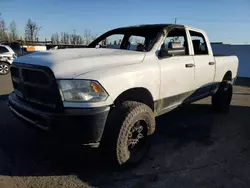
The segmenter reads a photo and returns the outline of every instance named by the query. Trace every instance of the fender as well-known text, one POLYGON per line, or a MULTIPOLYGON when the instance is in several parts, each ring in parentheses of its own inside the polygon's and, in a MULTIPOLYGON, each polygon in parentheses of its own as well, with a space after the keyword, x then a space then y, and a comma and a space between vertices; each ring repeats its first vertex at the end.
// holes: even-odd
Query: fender
POLYGON ((157 100, 159 98, 160 80, 160 72, 159 67, 157 61, 144 60, 143 63, 122 66, 101 70, 96 71, 84 74, 76 78, 79 79, 87 79, 96 80, 100 83, 110 96, 112 102, 114 102, 118 96, 127 90, 134 88, 143 88, 147 89, 152 94, 153 100, 157 100))

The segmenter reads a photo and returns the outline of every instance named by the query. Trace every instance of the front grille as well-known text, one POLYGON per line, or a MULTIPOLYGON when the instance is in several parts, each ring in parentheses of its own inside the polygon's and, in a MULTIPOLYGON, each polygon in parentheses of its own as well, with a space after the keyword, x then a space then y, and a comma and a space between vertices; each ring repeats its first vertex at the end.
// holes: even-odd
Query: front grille
POLYGON ((11 73, 12 77, 14 77, 19 78, 20 74, 19 76, 19 69, 14 67, 13 66, 11 73))
POLYGON ((39 105, 46 106, 52 108, 61 107, 61 100, 56 80, 52 71, 47 67, 33 65, 29 65, 21 63, 14 63, 11 67, 11 73, 14 90, 15 94, 21 99, 28 102, 39 105))
POLYGON ((48 85, 49 83, 49 79, 44 72, 39 71, 35 70, 23 69, 22 73, 23 77, 23 81, 26 82, 37 84, 44 85, 48 85))

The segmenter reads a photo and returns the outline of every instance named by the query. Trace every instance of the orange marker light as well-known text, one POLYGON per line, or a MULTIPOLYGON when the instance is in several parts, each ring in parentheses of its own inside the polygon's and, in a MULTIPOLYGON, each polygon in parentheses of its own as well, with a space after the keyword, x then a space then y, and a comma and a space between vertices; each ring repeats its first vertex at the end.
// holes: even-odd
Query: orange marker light
POLYGON ((103 91, 103 90, 100 85, 95 82, 91 82, 91 84, 90 84, 92 87, 95 93, 102 93, 103 91))

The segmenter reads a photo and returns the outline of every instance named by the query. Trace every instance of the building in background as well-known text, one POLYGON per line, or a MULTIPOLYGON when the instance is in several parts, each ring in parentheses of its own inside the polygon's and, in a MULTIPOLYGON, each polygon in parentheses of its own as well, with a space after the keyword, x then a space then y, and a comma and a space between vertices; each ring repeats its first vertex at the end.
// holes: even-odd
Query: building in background
POLYGON ((214 55, 236 55, 239 59, 239 65, 238 76, 241 77, 245 77, 250 78, 250 45, 246 44, 223 44, 222 42, 220 43, 211 43, 212 48, 214 53, 214 55))

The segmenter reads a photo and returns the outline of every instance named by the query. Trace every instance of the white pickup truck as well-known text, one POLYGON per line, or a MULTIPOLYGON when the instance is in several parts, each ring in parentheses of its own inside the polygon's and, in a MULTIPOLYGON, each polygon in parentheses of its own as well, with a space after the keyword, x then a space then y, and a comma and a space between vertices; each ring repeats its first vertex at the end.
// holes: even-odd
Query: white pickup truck
POLYGON ((142 25, 120 28, 109 31, 96 39, 85 49, 66 49, 33 53, 15 59, 11 67, 11 72, 14 90, 9 96, 9 106, 14 115, 26 123, 45 131, 52 132, 68 142, 75 141, 86 146, 103 148, 119 166, 138 162, 146 154, 150 141, 150 135, 154 133, 156 124, 155 117, 165 113, 183 104, 189 103, 212 95, 212 107, 218 112, 228 112, 232 95, 232 85, 237 75, 238 65, 238 58, 234 56, 214 56, 208 39, 204 31, 183 25, 161 24, 154 25, 142 25))

